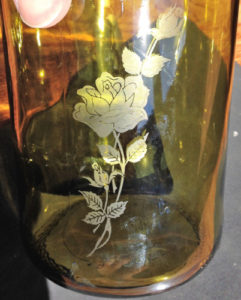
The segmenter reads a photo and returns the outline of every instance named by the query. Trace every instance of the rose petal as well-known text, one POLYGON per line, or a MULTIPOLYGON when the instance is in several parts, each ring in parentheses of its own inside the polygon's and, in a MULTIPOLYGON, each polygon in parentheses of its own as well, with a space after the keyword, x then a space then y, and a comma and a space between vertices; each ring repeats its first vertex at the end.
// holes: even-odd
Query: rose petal
POLYGON ((113 87, 116 92, 117 95, 121 90, 122 88, 122 86, 120 82, 116 82, 113 86, 113 87))
POLYGON ((86 86, 83 88, 78 90, 77 93, 80 97, 81 96, 86 105, 87 109, 88 112, 93 115, 99 114, 100 115, 104 113, 109 111, 109 105, 107 101, 101 97, 100 93, 94 88, 90 86, 86 86))
POLYGON ((104 71, 98 79, 96 79, 96 86, 101 95, 104 99, 110 103, 113 100, 117 93, 118 92, 116 84, 118 83, 120 85, 119 89, 123 87, 124 85, 124 79, 120 77, 114 77, 110 74, 104 71), (109 86, 109 88, 107 88, 106 84, 110 85, 109 86))
POLYGON ((75 106, 73 114, 73 118, 77 121, 81 122, 87 125, 93 130, 101 137, 107 137, 113 130, 113 125, 111 124, 104 124, 101 119, 101 118, 97 116, 93 116, 88 113, 86 109, 86 105, 83 103, 79 103, 75 105, 75 106))
POLYGON ((103 186, 107 184, 108 184, 109 178, 107 173, 103 171, 101 167, 100 168, 100 165, 98 169, 94 171, 94 178, 98 185, 103 186))
POLYGON ((118 109, 112 110, 106 113, 102 116, 100 118, 101 122, 105 124, 114 124, 117 119, 122 114, 127 110, 124 111, 124 110, 120 108, 121 109, 118 109))
POLYGON ((105 99, 108 104, 110 104, 113 100, 116 94, 115 90, 110 86, 111 87, 107 90, 103 89, 105 90, 101 93, 101 97, 105 99))
POLYGON ((132 83, 127 84, 124 89, 125 96, 128 101, 130 98, 134 98, 134 93, 136 92, 137 84, 132 82, 132 83))
POLYGON ((124 105, 126 101, 125 93, 124 92, 122 88, 120 91, 114 99, 111 104, 110 110, 115 109, 118 107, 120 107, 124 105))
POLYGON ((142 87, 140 87, 136 93, 135 96, 134 100, 132 104, 132 107, 137 107, 144 108, 146 105, 148 101, 149 93, 149 89, 144 86, 142 87))
POLYGON ((73 114, 73 118, 78 121, 81 122, 83 122, 88 114, 87 110, 86 112, 86 107, 84 103, 77 103, 74 108, 73 114))
POLYGON ((148 118, 146 111, 143 109, 138 109, 130 108, 127 112, 120 114, 118 118, 115 121, 114 128, 117 132, 122 133, 126 132, 126 131, 134 129, 140 121, 147 120, 148 118))
POLYGON ((135 84, 136 86, 137 87, 143 85, 144 85, 143 80, 141 76, 128 76, 127 78, 126 76, 125 82, 125 86, 129 85, 130 84, 135 84))
POLYGON ((93 115, 97 115, 96 114, 93 104, 91 93, 87 92, 90 91, 92 89, 96 91, 93 87, 89 86, 85 86, 84 88, 77 90, 77 94, 81 97, 85 104, 86 104, 87 112, 93 115))
POLYGON ((149 94, 149 89, 145 86, 141 77, 139 76, 130 76, 126 78, 125 82, 126 86, 125 89, 125 94, 133 95, 134 93, 134 98, 132 103, 132 107, 138 107, 143 108, 146 106, 149 94))
POLYGON ((82 89, 86 92, 84 93, 88 93, 90 96, 95 97, 101 97, 100 93, 94 88, 91 86, 86 86, 82 89))
POLYGON ((103 93, 104 91, 104 83, 103 85, 104 81, 106 81, 108 79, 112 80, 110 79, 112 79, 112 75, 106 72, 103 72, 100 77, 97 78, 95 82, 97 88, 100 93, 103 93))
POLYGON ((110 80, 107 80, 103 81, 103 92, 101 94, 102 98, 106 99, 106 101, 110 104, 117 95, 121 89, 121 84, 118 82, 114 84, 110 80))
POLYGON ((99 137, 104 138, 108 136, 113 130, 113 124, 105 124, 101 122, 100 122, 99 118, 96 118, 96 120, 90 120, 87 125, 93 129, 97 134, 99 137))
POLYGON ((93 105, 94 109, 97 114, 102 115, 105 113, 109 111, 109 106, 108 102, 104 99, 99 97, 92 97, 93 105))
POLYGON ((94 170, 94 179, 96 183, 100 186, 103 186, 103 183, 101 182, 101 178, 98 170, 94 170))
POLYGON ((135 95, 134 99, 131 106, 132 107, 144 108, 146 105, 148 101, 149 91, 148 89, 139 89, 135 95))

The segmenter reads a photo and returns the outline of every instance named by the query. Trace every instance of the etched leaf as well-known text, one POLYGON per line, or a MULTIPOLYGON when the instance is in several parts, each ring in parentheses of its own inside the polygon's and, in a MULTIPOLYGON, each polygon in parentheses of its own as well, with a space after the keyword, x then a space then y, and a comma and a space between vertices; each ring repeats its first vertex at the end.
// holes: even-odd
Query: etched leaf
POLYGON ((96 187, 101 187, 101 186, 97 184, 94 180, 87 176, 85 176, 81 177, 89 181, 90 185, 96 187))
POLYGON ((81 193, 84 197, 86 201, 89 208, 94 210, 97 211, 103 209, 103 204, 101 198, 99 196, 92 192, 82 192, 81 190, 81 193))
POLYGON ((147 151, 147 148, 146 139, 148 135, 147 133, 144 137, 138 137, 136 138, 131 142, 127 145, 127 159, 129 162, 136 163, 140 161, 145 155, 147 151))
POLYGON ((120 155, 119 151, 112 147, 113 146, 105 145, 98 145, 99 150, 103 158, 108 164, 113 165, 119 164, 120 160, 120 155))
POLYGON ((87 214, 85 218, 83 220, 85 223, 95 225, 97 225, 102 224, 106 217, 105 214, 101 211, 96 212, 95 210, 95 212, 91 212, 87 214))
POLYGON ((140 57, 135 53, 125 47, 122 54, 122 61, 126 72, 133 75, 137 75, 140 74, 141 70, 142 64, 140 57))
POLYGON ((123 214, 126 208, 126 206, 128 202, 114 202, 116 203, 112 203, 107 209, 107 217, 112 218, 117 218, 123 214))
POLYGON ((153 77, 159 73, 162 69, 163 68, 165 63, 171 60, 162 56, 154 54, 154 55, 148 57, 143 60, 142 73, 145 77, 153 77))

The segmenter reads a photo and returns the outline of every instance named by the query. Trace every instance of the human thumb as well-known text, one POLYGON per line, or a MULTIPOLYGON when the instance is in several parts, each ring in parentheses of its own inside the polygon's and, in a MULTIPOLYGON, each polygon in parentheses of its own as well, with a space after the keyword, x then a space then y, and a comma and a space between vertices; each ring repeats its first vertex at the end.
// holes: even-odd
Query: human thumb
POLYGON ((13 0, 23 22, 31 27, 38 28, 47 28, 53 26, 62 20, 68 12, 70 8, 72 0, 13 0))

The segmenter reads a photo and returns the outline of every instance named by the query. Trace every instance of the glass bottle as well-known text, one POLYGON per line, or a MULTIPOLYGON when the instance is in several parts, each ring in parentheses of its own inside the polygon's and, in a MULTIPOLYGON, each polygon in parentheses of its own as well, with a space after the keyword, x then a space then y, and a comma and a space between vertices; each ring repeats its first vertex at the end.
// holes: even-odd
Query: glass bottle
POLYGON ((219 240, 222 223, 222 194, 234 44, 238 1, 232 0, 157 0, 153 1, 131 0, 73 0, 70 10, 60 23, 48 28, 32 28, 23 22, 12 1, 1 0, 4 23, 6 59, 8 66, 7 80, 12 92, 10 99, 12 117, 24 173, 22 220, 22 233, 29 254, 45 275, 59 284, 82 291, 116 295, 141 295, 159 292, 184 282, 204 266, 211 256, 219 240))

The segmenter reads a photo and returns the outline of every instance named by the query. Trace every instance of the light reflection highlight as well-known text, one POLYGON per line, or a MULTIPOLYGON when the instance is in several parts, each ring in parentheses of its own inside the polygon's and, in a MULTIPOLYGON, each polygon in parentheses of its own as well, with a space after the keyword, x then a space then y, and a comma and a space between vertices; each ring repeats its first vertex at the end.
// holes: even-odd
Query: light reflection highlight
POLYGON ((101 32, 104 33, 104 29, 105 21, 104 23, 105 13, 105 7, 108 6, 108 0, 100 0, 99 5, 99 11, 98 26, 101 32))
POLYGON ((142 43, 145 45, 147 45, 147 35, 150 30, 150 15, 149 0, 143 0, 140 9, 140 13, 138 25, 139 30, 138 35, 138 36, 142 36, 142 43))
POLYGON ((42 80, 45 76, 45 70, 43 69, 42 68, 39 72, 39 76, 42 80))
POLYGON ((13 30, 13 34, 17 41, 18 49, 18 50, 20 54, 22 49, 23 43, 23 39, 22 26, 21 22, 18 19, 14 22, 16 22, 16 29, 15 33, 13 30))
POLYGON ((206 3, 205 6, 205 15, 204 18, 206 22, 208 18, 208 3, 206 3))
POLYGON ((41 29, 36 29, 36 36, 37 44, 40 48, 42 44, 41 43, 40 30, 41 29))

